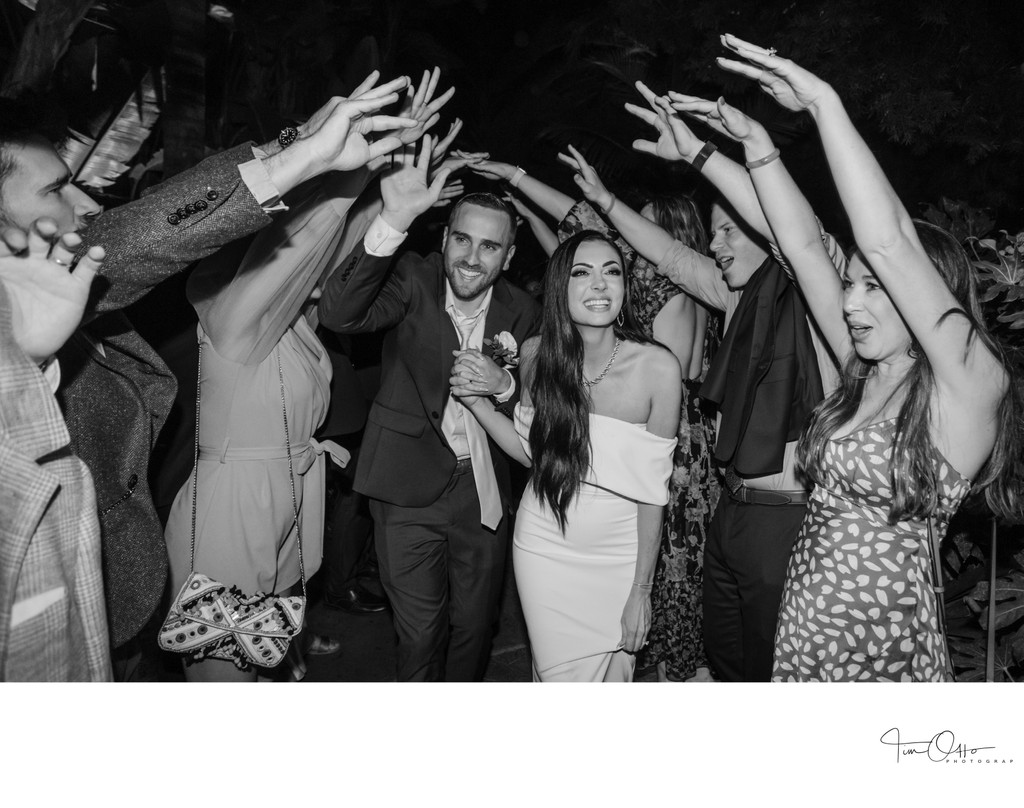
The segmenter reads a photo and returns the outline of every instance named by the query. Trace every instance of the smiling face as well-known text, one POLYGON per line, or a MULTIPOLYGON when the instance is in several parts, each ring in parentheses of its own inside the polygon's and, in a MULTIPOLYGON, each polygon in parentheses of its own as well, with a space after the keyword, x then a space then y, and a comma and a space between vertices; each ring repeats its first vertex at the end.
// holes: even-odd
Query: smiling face
POLYGON ((866 361, 881 361, 895 358, 907 353, 912 343, 911 335, 890 298, 860 254, 858 252, 849 263, 842 279, 844 316, 857 354, 866 361))
POLYGON ((621 259, 614 247, 603 241, 584 241, 577 249, 570 269, 567 294, 569 314, 574 323, 581 326, 606 327, 615 322, 623 305, 625 294, 625 278, 621 259))
POLYGON ((712 208, 711 219, 711 237, 710 248, 729 288, 733 290, 741 290, 769 255, 736 223, 731 213, 716 203, 712 208))
POLYGON ((71 172, 52 146, 41 137, 21 145, 7 145, 4 149, 4 156, 12 161, 13 167, 0 188, 0 210, 5 221, 24 230, 41 217, 52 218, 57 224, 59 234, 83 229, 88 225, 89 219, 102 211, 102 207, 71 183, 71 172))
POLYGON ((445 272, 456 299, 474 304, 508 267, 514 252, 509 218, 504 212, 471 204, 461 207, 445 232, 443 250, 445 272))

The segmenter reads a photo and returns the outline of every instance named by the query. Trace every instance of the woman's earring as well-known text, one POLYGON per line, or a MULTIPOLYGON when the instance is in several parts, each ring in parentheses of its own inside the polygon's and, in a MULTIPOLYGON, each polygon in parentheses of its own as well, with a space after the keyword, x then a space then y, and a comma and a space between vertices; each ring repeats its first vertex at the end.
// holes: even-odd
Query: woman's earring
POLYGON ((624 324, 624 314, 621 308, 616 320, 616 322, 619 327, 622 327, 624 324))
POLYGON ((920 358, 920 346, 914 340, 908 350, 908 355, 912 360, 916 360, 920 358))

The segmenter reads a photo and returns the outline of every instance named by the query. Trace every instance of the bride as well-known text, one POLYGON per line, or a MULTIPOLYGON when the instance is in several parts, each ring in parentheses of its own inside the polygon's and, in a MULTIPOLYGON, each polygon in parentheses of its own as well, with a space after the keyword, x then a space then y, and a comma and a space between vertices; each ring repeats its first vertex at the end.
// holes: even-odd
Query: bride
POLYGON ((523 393, 513 422, 496 410, 491 400, 481 395, 478 374, 487 359, 478 352, 463 351, 453 366, 451 388, 503 450, 534 471, 517 513, 513 543, 514 571, 530 638, 535 681, 632 681, 636 652, 645 644, 651 621, 650 598, 680 409, 681 370, 672 352, 645 339, 636 327, 628 302, 622 256, 613 242, 595 231, 582 231, 561 244, 551 257, 546 277, 541 334, 523 343, 521 357, 523 393))

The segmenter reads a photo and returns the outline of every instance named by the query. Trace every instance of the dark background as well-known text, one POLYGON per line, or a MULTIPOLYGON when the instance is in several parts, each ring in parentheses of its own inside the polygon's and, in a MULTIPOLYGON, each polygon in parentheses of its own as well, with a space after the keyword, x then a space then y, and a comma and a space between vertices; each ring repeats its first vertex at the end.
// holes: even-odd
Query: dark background
MULTIPOLYGON (((143 164, 163 147, 152 175, 172 174, 211 151, 250 139, 264 143, 285 123, 306 117, 331 94, 343 94, 375 66, 388 78, 405 73, 416 78, 433 64, 442 67, 442 85, 458 88, 436 131, 442 133, 456 114, 466 122, 456 148, 488 151, 573 194, 570 172, 554 160, 570 141, 593 161, 610 187, 628 199, 631 191, 701 191, 702 181, 687 170, 633 152, 631 142, 651 132, 621 107, 640 98, 631 85, 642 78, 658 93, 670 88, 708 97, 722 95, 769 125, 790 167, 827 226, 843 235, 847 228, 808 116, 785 112, 744 80, 730 77, 712 65, 723 52, 716 35, 727 32, 776 49, 834 84, 912 214, 945 197, 987 210, 998 227, 1014 230, 1024 224, 1024 114, 1024 3, 989 0, 823 0, 819 2, 773 2, 769 0, 341 0, 228 0, 216 7, 203 0, 120 0, 103 3, 74 0, 40 0, 38 15, 54 5, 88 7, 61 57, 41 66, 31 88, 66 111, 72 126, 95 137, 126 101, 146 70, 163 71, 161 119, 138 156, 143 164)), ((34 14, 19 0, 1 0, 0 70, 9 77, 2 92, 11 94, 11 72, 34 55, 17 49, 34 14)), ((123 181, 112 188, 110 202, 129 197, 140 185, 123 181)))

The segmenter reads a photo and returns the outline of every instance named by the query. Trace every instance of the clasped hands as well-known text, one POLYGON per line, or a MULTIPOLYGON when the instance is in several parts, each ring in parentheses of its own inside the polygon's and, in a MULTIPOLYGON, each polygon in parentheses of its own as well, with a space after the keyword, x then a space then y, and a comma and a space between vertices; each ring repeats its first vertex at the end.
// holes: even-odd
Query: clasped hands
POLYGON ((451 394, 460 399, 464 405, 471 408, 478 404, 484 397, 501 395, 507 392, 511 384, 510 375, 492 359, 476 349, 466 349, 453 352, 456 359, 453 365, 450 378, 451 394))

